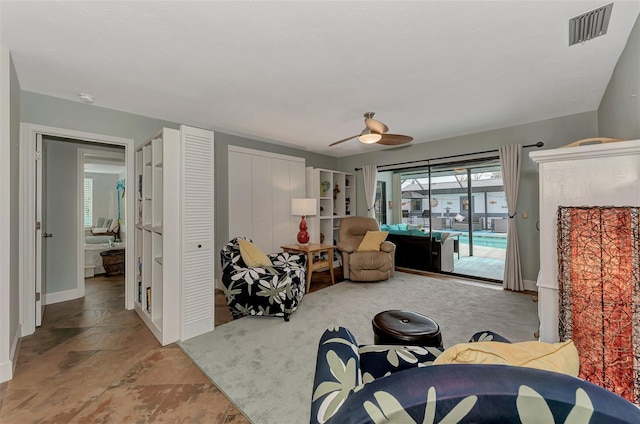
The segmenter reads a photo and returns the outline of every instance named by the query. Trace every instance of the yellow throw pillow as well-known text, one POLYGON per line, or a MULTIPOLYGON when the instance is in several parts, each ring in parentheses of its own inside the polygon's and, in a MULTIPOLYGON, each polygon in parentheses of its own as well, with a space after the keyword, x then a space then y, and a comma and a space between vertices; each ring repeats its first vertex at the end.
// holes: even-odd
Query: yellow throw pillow
POLYGON ((356 251, 379 251, 381 243, 385 240, 388 235, 388 231, 367 231, 362 241, 358 247, 356 251))
POLYGON ((452 364, 495 364, 528 367, 566 374, 576 377, 579 371, 579 362, 578 353, 572 340, 561 343, 547 343, 535 341, 513 343, 491 342, 478 342, 457 344, 446 350, 433 361, 433 365, 452 364))
POLYGON ((265 266, 274 266, 270 260, 267 256, 259 247, 252 243, 248 241, 240 239, 242 240, 238 240, 241 255, 243 260, 248 267, 265 266))

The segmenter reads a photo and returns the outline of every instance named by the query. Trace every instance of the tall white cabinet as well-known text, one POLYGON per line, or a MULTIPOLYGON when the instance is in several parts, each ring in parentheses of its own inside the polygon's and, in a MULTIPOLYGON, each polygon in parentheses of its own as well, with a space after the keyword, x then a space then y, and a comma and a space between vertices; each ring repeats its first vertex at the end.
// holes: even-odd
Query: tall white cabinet
POLYGON ((356 194, 355 187, 356 179, 354 174, 320 168, 306 167, 306 192, 308 197, 317 199, 317 210, 315 216, 307 217, 308 231, 310 235, 310 243, 320 243, 322 238, 324 244, 334 244, 333 241, 338 239, 338 230, 341 218, 356 215, 356 194))
POLYGON ((213 132, 185 126, 181 126, 179 130, 164 128, 136 150, 136 226, 134 247, 137 256, 135 310, 159 341, 164 345, 180 340, 184 340, 213 329, 214 316, 213 233, 214 224, 213 191, 213 132))
POLYGON ((540 340, 544 342, 557 342, 559 338, 558 269, 557 244, 557 206, 640 206, 640 140, 620 142, 554 149, 531 152, 529 157, 537 164, 539 171, 540 243, 540 270, 538 278, 538 302, 540 326, 540 340))
POLYGON ((264 251, 269 253, 281 251, 280 246, 295 243, 300 217, 291 216, 291 198, 305 198, 305 158, 277 154, 234 146, 228 146, 229 183, 229 239, 244 236, 250 238, 264 251))

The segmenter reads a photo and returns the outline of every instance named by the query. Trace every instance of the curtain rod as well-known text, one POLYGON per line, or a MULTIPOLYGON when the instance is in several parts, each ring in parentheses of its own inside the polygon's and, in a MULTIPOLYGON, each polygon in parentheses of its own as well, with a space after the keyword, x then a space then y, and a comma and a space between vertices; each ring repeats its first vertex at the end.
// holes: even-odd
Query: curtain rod
MULTIPOLYGON (((499 152, 499 149, 492 149, 494 150, 489 150, 477 152, 460 154, 428 159, 419 160, 390 164, 382 165, 378 165, 377 168, 409 164, 422 162, 426 162, 434 160, 438 160, 454 158, 460 157, 469 156, 480 154, 499 152)), ((544 146, 544 142, 536 142, 538 143, 528 145, 524 145, 523 148, 540 147, 544 146)), ((355 172, 360 170, 363 168, 355 168, 355 172)))

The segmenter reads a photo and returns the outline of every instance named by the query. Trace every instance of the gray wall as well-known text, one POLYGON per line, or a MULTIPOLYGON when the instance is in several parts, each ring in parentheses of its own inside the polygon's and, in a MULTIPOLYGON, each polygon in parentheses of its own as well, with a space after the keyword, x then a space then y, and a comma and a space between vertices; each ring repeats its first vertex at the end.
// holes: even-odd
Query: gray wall
POLYGON ((136 146, 155 134, 162 127, 178 128, 178 124, 171 122, 114 110, 92 105, 88 105, 78 102, 66 100, 27 91, 22 91, 22 122, 113 136, 134 139, 136 146))
POLYGON ((10 324, 11 332, 11 341, 14 337, 18 336, 17 331, 21 321, 18 308, 13 305, 20 305, 19 290, 19 237, 20 233, 19 228, 19 206, 20 150, 20 138, 21 106, 20 87, 18 77, 14 65, 13 60, 11 60, 11 74, 10 78, 11 84, 10 94, 11 110, 11 147, 10 151, 11 161, 11 216, 10 220, 11 224, 10 232, 11 254, 11 276, 10 274, 11 288, 10 296, 11 308, 10 324))
POLYGON ((626 139, 640 139, 640 18, 638 18, 633 28, 624 50, 619 59, 598 110, 598 135, 604 137, 626 139))
POLYGON ((109 219, 117 219, 117 192, 116 187, 119 175, 115 174, 89 173, 85 172, 85 177, 89 177, 93 179, 93 225, 95 225, 97 219, 101 217, 109 219))
MULTIPOLYGON (((340 170, 352 172, 355 168, 370 164, 379 165, 433 158, 450 155, 495 149, 503 145, 517 143, 525 145, 541 141, 545 143, 544 149, 559 147, 580 139, 597 136, 597 112, 593 111, 500 129, 424 143, 415 143, 411 146, 345 157, 338 160, 338 166, 340 170)), ((524 149, 520 188, 518 199, 518 212, 517 221, 522 263, 523 279, 536 281, 539 266, 539 234, 535 227, 539 216, 538 205, 538 174, 532 161, 528 159, 528 154, 531 149, 524 149), (526 220, 521 218, 520 211, 527 211, 530 217, 526 220)), ((365 215, 366 211, 361 170, 357 174, 358 197, 357 202, 358 215, 365 215)))
MULTIPOLYGON (((22 92, 22 118, 24 122, 134 139, 137 146, 153 135, 162 127, 178 128, 180 124, 85 104, 30 92, 22 92)), ((216 249, 219 250, 228 240, 228 154, 227 147, 232 145, 275 153, 305 158, 307 166, 335 169, 338 163, 336 158, 219 132, 215 132, 215 227, 216 249)), ((220 264, 216 260, 217 272, 220 264)))
POLYGON ((17 337, 20 326, 19 271, 19 149, 20 123, 21 119, 20 112, 20 86, 14 64, 9 52, 4 47, 0 53, 0 177, 1 181, 0 186, 0 235, 0 256, 0 325, 0 382, 10 377, 12 373, 12 362, 16 358, 11 356, 11 350, 17 337))

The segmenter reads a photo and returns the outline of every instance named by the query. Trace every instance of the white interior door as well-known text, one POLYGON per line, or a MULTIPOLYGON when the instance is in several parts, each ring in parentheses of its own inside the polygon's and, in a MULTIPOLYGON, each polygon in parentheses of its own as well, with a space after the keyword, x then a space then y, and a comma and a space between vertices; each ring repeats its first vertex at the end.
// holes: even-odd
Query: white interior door
POLYGON ((35 228, 35 293, 35 326, 41 326, 45 308, 44 298, 46 283, 45 273, 46 261, 44 261, 46 249, 46 239, 52 236, 46 232, 46 228, 44 220, 45 215, 44 211, 46 202, 45 195, 43 172, 43 164, 45 157, 41 134, 37 134, 36 145, 36 185, 35 208, 36 223, 35 228))

